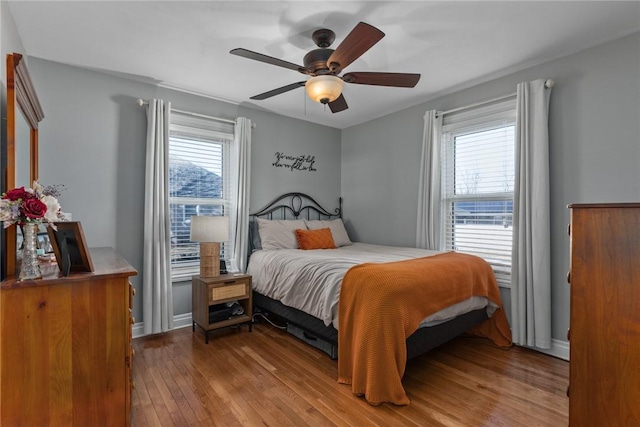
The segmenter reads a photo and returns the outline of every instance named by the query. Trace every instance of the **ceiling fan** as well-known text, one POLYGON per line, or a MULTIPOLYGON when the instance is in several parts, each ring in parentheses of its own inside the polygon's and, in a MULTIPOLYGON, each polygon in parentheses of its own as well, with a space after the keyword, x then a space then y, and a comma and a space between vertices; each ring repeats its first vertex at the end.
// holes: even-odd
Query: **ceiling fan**
POLYGON ((360 21, 335 50, 329 48, 335 39, 335 33, 328 29, 318 29, 312 35, 312 39, 318 48, 307 53, 303 60, 304 66, 299 65, 273 57, 240 48, 232 49, 230 53, 236 55, 300 72, 311 77, 307 80, 294 83, 251 97, 250 99, 263 100, 289 91, 304 86, 310 98, 323 104, 328 104, 333 114, 347 109, 348 105, 342 93, 343 83, 397 87, 414 87, 420 79, 420 74, 371 72, 352 72, 339 76, 343 69, 357 59, 385 36, 381 30, 360 21))

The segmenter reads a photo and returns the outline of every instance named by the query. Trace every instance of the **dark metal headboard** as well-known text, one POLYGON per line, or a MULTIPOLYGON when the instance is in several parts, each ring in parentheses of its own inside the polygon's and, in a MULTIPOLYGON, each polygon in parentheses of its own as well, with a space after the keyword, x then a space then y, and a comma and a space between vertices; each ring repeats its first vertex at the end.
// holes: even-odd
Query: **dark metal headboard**
POLYGON ((258 232, 256 218, 273 219, 283 220, 290 219, 329 220, 331 219, 342 218, 342 197, 339 198, 339 206, 335 209, 333 213, 323 207, 311 197, 306 194, 298 192, 290 192, 277 197, 257 212, 250 213, 249 220, 249 248, 248 255, 250 256, 255 249, 259 249, 261 245, 258 232))
POLYGON ((302 214, 307 214, 301 218, 312 219, 321 219, 342 218, 342 197, 339 198, 339 207, 332 213, 323 207, 310 196, 299 192, 290 192, 277 197, 257 212, 250 214, 251 217, 258 217, 272 219, 300 219, 302 214))

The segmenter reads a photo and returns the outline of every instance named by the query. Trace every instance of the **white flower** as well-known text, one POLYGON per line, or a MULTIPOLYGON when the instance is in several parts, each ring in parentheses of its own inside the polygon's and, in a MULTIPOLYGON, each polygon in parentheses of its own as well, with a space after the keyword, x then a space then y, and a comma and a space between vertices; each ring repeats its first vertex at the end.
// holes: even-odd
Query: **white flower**
POLYGON ((40 200, 47 206, 47 210, 44 216, 44 220, 47 222, 54 222, 59 220, 58 214, 61 207, 57 199, 53 196, 45 195, 40 200))
POLYGON ((12 219, 10 202, 9 201, 4 199, 0 199, 0 221, 4 222, 7 221, 11 221, 12 219))
MULTIPOLYGON (((41 194, 42 196, 43 189, 42 185, 39 184, 38 181, 34 181, 33 184, 32 192, 36 194, 39 198, 41 194)), ((32 190, 30 189, 26 189, 26 191, 32 190)))

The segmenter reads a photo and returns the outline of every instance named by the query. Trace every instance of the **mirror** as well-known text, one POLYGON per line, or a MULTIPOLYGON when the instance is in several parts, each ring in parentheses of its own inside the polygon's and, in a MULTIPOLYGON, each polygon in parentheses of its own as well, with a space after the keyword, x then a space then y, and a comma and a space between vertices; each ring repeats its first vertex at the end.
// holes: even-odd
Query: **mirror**
POLYGON ((21 113, 16 115, 15 132, 15 172, 16 176, 15 187, 21 187, 19 186, 32 187, 30 164, 30 127, 23 114, 21 113))
MULTIPOLYGON (((30 187, 34 180, 38 180, 38 124, 44 117, 43 112, 22 55, 17 53, 7 55, 6 66, 7 102, 6 117, 7 121, 6 154, 6 162, 3 192, 18 186, 30 187)), ((14 275, 16 271, 16 226, 14 225, 4 230, 3 243, 3 277, 14 275)))

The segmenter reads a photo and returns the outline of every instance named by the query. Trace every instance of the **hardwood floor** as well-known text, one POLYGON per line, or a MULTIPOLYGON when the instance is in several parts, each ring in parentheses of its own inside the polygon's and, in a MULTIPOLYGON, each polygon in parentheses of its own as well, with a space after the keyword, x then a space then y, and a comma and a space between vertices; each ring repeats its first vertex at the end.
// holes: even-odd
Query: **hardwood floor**
POLYGON ((518 347, 504 350, 481 338, 461 337, 408 363, 403 383, 411 404, 407 406, 385 404, 375 407, 351 394, 350 387, 336 383, 337 364, 324 354, 290 335, 267 324, 256 324, 250 334, 245 325, 240 329, 225 329, 211 333, 208 346, 204 342, 204 334, 200 329, 182 328, 168 333, 134 340, 133 374, 135 385, 132 396, 133 426, 359 426, 568 426, 568 362, 518 347))

